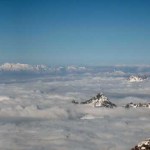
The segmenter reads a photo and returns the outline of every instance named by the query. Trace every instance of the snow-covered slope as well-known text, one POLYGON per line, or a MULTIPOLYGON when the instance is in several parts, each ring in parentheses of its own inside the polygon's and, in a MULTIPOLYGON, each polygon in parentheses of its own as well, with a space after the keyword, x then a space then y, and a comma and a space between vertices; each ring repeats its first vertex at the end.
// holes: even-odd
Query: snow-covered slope
POLYGON ((150 138, 141 142, 133 148, 130 150, 150 150, 150 138))
MULTIPOLYGON (((93 97, 90 99, 80 103, 81 104, 89 104, 95 107, 104 107, 111 108, 116 107, 116 104, 113 103, 109 101, 107 97, 101 93, 99 93, 94 97, 93 97)), ((73 103, 78 104, 78 102, 74 101, 72 101, 73 103)))

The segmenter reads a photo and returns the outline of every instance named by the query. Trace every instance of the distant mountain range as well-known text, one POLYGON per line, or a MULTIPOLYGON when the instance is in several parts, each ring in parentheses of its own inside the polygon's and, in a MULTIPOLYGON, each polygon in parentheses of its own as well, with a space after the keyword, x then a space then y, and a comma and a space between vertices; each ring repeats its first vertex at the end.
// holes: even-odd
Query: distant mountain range
POLYGON ((37 65, 33 66, 28 64, 24 64, 16 63, 17 64, 11 63, 5 63, 1 65, 0 66, 0 71, 7 72, 12 72, 27 71, 36 71, 34 72, 43 71, 47 71, 48 69, 49 68, 44 65, 37 65))
MULTIPOLYGON (((137 74, 141 73, 148 76, 150 75, 150 66, 113 66, 73 66, 75 65, 67 66, 57 66, 55 67, 43 65, 34 65, 18 63, 5 63, 0 65, 0 73, 18 73, 22 72, 31 73, 57 73, 61 74, 72 73, 106 73, 108 76, 109 74, 112 76, 126 76, 126 77, 130 75, 137 74)), ((130 79, 133 80, 139 80, 139 78, 135 77, 134 77, 130 79)))
POLYGON ((67 73, 76 72, 82 72, 86 70, 86 67, 77 67, 73 66, 61 67, 62 66, 56 67, 49 67, 45 65, 31 65, 27 64, 15 63, 5 63, 1 65, 0 66, 0 72, 25 72, 40 73, 52 73, 56 72, 58 73, 62 73, 69 72, 67 73))

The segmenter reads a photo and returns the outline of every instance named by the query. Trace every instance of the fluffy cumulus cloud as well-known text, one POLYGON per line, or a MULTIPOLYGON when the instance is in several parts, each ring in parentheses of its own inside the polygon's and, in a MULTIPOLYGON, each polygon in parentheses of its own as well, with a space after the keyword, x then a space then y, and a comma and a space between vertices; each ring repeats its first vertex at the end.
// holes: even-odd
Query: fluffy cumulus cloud
MULTIPOLYGON (((64 75, 59 74, 43 76, 33 77, 29 77, 5 76, 1 73, 0 85, 0 145, 0 149, 7 150, 9 149, 14 150, 18 149, 21 150, 39 150, 43 149, 48 150, 50 149, 55 150, 76 150, 74 149, 83 150, 126 150, 131 148, 140 141, 150 136, 150 108, 136 108, 126 109, 122 106, 130 102, 136 103, 141 102, 146 103, 150 102, 150 96, 149 92, 150 82, 149 78, 141 82, 128 82, 127 77, 134 72, 128 72, 124 69, 120 69, 118 65, 118 70, 102 68, 98 70, 95 66, 95 71, 88 69, 88 74, 85 68, 79 68, 81 71, 77 73, 75 67, 71 66, 67 68, 73 73, 64 75), (110 101, 118 105, 118 107, 113 109, 103 108, 97 108, 87 105, 76 105, 70 102, 74 100, 81 102, 89 99, 97 94, 99 92, 103 92, 108 97, 110 101), (84 74, 79 74, 84 71, 84 74)), ((144 72, 138 72, 145 75, 145 69, 144 72)), ((146 67, 146 72, 148 72, 148 67, 146 67)))

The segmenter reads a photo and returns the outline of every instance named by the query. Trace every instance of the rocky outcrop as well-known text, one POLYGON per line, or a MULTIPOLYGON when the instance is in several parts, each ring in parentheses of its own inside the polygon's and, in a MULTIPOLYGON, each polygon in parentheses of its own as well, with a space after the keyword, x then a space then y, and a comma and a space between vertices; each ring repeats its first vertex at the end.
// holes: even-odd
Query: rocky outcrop
POLYGON ((141 107, 150 108, 150 103, 131 103, 133 102, 127 104, 123 107, 128 108, 136 108, 141 107))

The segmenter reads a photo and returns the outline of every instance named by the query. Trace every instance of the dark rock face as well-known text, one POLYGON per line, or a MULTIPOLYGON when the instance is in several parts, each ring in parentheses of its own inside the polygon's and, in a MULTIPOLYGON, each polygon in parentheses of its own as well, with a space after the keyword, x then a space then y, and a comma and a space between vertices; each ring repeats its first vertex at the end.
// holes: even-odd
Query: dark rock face
POLYGON ((150 138, 141 142, 133 148, 130 150, 150 150, 150 138))
MULTIPOLYGON (((108 98, 101 93, 99 93, 94 97, 93 97, 90 99, 80 103, 81 104, 91 104, 95 107, 103 107, 112 108, 117 107, 117 105, 109 101, 108 98)), ((76 104, 80 104, 79 103, 73 100, 72 103, 76 104)))

